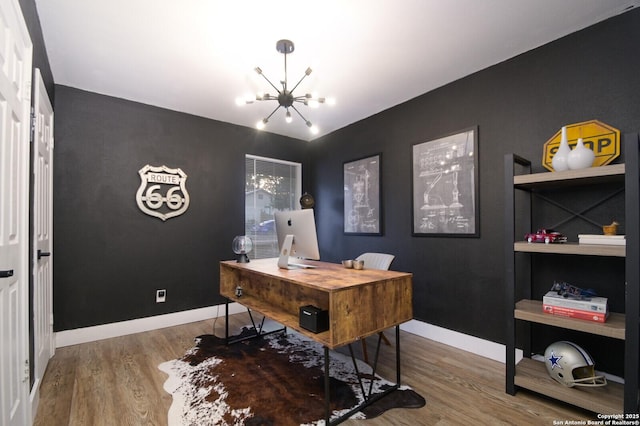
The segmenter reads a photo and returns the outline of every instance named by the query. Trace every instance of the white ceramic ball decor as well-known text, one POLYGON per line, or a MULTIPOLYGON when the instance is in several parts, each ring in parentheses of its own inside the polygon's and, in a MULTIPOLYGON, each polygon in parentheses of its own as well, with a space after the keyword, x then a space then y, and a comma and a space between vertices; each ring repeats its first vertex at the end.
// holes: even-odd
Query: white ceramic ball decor
POLYGON ((595 155, 593 151, 585 146, 584 147, 583 139, 579 138, 576 145, 573 150, 569 153, 567 158, 567 162, 569 169, 574 170, 588 168, 592 167, 595 157, 595 155))
POLYGON ((562 129, 560 146, 554 155, 552 159, 552 164, 554 171, 565 171, 569 169, 568 162, 568 157, 571 151, 568 143, 566 126, 563 126, 562 129))

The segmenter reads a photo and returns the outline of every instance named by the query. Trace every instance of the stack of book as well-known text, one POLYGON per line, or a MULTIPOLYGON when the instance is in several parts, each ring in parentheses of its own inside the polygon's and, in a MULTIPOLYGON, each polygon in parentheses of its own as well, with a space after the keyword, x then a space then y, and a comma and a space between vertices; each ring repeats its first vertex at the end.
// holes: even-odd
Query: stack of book
POLYGON ((582 244, 612 245, 626 245, 625 235, 610 235, 588 234, 578 234, 579 243, 582 244))
POLYGON ((601 297, 587 297, 580 299, 569 297, 560 296, 556 291, 549 291, 543 298, 543 311, 550 314, 573 318, 605 323, 609 313, 607 298, 601 297))

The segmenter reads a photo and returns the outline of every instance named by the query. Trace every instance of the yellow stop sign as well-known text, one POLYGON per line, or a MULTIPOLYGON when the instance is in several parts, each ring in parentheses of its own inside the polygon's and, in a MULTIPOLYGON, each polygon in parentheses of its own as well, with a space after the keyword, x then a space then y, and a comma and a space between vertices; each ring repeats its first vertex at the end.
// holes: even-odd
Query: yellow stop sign
MULTIPOLYGON (((572 124, 566 126, 568 143, 572 149, 576 145, 578 138, 582 138, 585 146, 595 152, 595 159, 592 167, 605 165, 610 163, 620 155, 620 130, 596 120, 591 120, 583 122, 572 124)), ((561 139, 561 129, 544 144, 542 162, 542 164, 547 170, 554 171, 552 164, 552 159, 559 147, 561 139)))

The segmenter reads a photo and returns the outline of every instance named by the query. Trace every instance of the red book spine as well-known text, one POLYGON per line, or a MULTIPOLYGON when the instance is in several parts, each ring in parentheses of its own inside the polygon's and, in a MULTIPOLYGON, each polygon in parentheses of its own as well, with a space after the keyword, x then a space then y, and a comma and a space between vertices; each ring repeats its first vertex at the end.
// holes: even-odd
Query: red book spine
POLYGON ((563 307, 554 306, 554 305, 543 304, 543 312, 555 315, 598 322, 604 323, 606 320, 606 316, 604 313, 600 313, 576 309, 563 307))

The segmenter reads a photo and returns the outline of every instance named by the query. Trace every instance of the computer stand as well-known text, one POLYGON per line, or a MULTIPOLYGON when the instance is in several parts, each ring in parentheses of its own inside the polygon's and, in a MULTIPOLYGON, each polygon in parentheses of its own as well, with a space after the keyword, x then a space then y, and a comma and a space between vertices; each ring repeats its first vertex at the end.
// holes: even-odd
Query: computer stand
POLYGON ((310 268, 314 268, 315 266, 305 264, 301 263, 294 263, 290 262, 290 255, 293 243, 294 235, 288 234, 285 238, 280 251, 280 255, 278 259, 278 267, 281 269, 291 269, 310 268))

